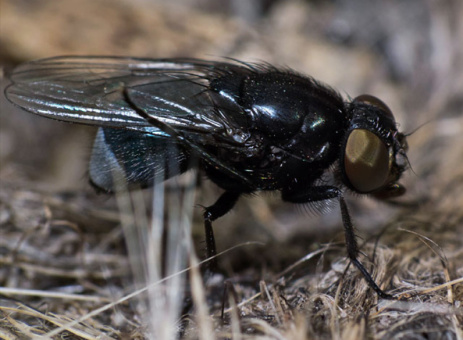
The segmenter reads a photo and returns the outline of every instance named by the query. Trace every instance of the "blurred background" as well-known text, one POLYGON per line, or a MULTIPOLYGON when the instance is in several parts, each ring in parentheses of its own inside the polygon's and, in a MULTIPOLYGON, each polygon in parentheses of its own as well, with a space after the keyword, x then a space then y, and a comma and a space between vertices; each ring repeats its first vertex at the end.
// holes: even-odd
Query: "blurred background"
MULTIPOLYGON (((447 230, 453 249, 462 249, 463 221, 463 109, 463 2, 459 0, 332 0, 328 1, 256 0, 78 0, 0 0, 0 60, 2 88, 8 84, 8 74, 17 64, 34 59, 60 55, 126 55, 151 58, 192 57, 211 59, 231 57, 246 61, 263 61, 309 75, 339 90, 345 99, 366 93, 380 97, 391 109, 403 132, 410 133, 408 155, 413 171, 408 171, 403 181, 409 191, 403 200, 423 202, 413 219, 429 222, 435 230, 447 230)), ((0 95, 0 227, 10 231, 12 221, 21 221, 25 226, 35 224, 37 216, 45 216, 40 195, 23 197, 25 192, 57 194, 79 204, 72 207, 53 207, 55 216, 73 221, 85 229, 100 228, 106 231, 116 224, 116 219, 92 220, 87 205, 111 207, 111 199, 95 195, 87 183, 87 165, 95 129, 48 120, 22 111, 9 103, 0 95), (21 209, 32 202, 39 206, 37 215, 21 216, 21 209)), ((264 241, 268 246, 262 251, 245 250, 229 259, 231 271, 251 265, 259 268, 267 262, 279 268, 305 253, 313 241, 321 243, 336 238, 342 240, 338 209, 335 205, 330 214, 306 213, 307 208, 282 203, 276 194, 243 199, 233 211, 214 225, 218 246, 221 250, 251 240, 264 241)), ((405 211, 370 200, 356 197, 349 202, 358 229, 367 234, 405 211)), ((206 206, 213 203, 220 191, 205 180, 196 202, 206 206)), ((201 239, 201 209, 196 209, 198 230, 194 238, 201 239)), ((456 264, 456 272, 463 276, 461 251, 456 264)))

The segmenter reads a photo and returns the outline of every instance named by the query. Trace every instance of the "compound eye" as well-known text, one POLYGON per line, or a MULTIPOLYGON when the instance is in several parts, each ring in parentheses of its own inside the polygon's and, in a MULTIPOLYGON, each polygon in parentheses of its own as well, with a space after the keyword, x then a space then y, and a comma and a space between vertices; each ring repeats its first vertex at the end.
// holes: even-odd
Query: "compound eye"
POLYGON ((367 193, 379 189, 385 185, 389 175, 390 169, 389 153, 385 144, 373 133, 364 129, 354 129, 349 136, 346 145, 344 161, 344 169, 347 177, 353 189, 361 193, 367 193))
POLYGON ((385 115, 394 121, 395 121, 395 119, 392 112, 388 106, 382 101, 378 98, 374 96, 366 94, 362 94, 364 95, 357 96, 353 101, 368 104, 376 107, 382 110, 385 115))

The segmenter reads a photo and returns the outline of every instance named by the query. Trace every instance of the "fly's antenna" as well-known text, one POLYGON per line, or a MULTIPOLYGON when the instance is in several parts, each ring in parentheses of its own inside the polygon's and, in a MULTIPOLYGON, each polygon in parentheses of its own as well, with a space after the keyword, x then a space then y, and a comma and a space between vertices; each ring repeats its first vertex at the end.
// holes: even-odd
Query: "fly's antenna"
MULTIPOLYGON (((408 167, 415 176, 419 176, 418 175, 414 170, 408 157, 404 149, 402 147, 399 151, 399 153, 405 160, 408 166, 408 167)), ((435 119, 431 119, 421 124, 408 133, 404 133, 402 134, 404 138, 412 135, 418 131, 420 129, 426 125, 434 121, 435 121, 435 119)))
POLYGON ((400 148, 399 153, 405 160, 407 165, 408 170, 409 168, 413 174, 418 177, 418 175, 414 170, 408 157, 405 151, 406 150, 401 149, 400 148))
POLYGON ((402 134, 406 137, 410 136, 426 125, 430 123, 435 121, 435 119, 430 119, 432 120, 429 120, 421 124, 417 127, 412 130, 411 132, 406 133, 402 134))

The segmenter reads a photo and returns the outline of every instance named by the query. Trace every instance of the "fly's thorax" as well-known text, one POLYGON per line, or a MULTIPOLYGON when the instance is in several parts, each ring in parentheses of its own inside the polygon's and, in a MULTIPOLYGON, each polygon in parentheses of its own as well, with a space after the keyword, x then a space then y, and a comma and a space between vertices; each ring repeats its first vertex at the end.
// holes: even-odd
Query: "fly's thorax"
POLYGON ((338 112, 343 109, 343 102, 340 96, 334 91, 317 83, 310 78, 291 73, 274 70, 266 73, 256 73, 244 79, 242 89, 243 94, 241 103, 250 116, 255 128, 273 140, 287 140, 300 133, 310 129, 317 129, 318 125, 329 123, 338 112))
POLYGON ((293 72, 262 68, 249 70, 239 75, 223 73, 213 80, 209 86, 212 99, 220 112, 223 107, 234 114, 228 116, 236 126, 230 130, 234 140, 246 146, 246 152, 241 148, 235 152, 233 145, 216 149, 217 155, 223 161, 242 168, 249 173, 269 169, 290 175, 307 165, 310 173, 318 173, 321 168, 325 169, 335 162, 339 154, 339 147, 348 123, 345 105, 340 95, 329 87, 323 85, 308 77, 301 76, 293 72), (235 112, 229 108, 237 108, 235 112))

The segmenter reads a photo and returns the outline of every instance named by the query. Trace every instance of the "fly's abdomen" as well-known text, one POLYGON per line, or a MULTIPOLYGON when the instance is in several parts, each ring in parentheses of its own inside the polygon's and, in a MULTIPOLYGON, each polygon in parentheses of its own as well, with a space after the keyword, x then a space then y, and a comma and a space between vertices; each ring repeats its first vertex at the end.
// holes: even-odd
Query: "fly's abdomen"
POLYGON ((93 185, 106 192, 113 192, 123 188, 137 186, 142 188, 150 186, 156 181, 162 181, 186 171, 188 167, 188 157, 183 148, 171 138, 118 129, 104 128, 99 128, 94 143, 89 168, 90 179, 93 185))

